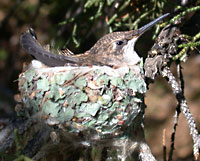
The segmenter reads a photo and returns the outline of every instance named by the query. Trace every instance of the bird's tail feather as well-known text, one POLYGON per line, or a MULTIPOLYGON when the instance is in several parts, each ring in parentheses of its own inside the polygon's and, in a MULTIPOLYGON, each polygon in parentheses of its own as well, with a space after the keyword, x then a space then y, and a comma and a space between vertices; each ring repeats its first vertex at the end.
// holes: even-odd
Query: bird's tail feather
POLYGON ((63 55, 55 54, 45 50, 37 41, 35 36, 30 33, 32 33, 32 29, 31 32, 29 31, 26 32, 21 35, 20 40, 20 44, 23 49, 29 54, 30 54, 38 60, 45 64, 45 65, 53 67, 56 66, 63 66, 68 63, 71 64, 77 64, 76 59, 72 58, 74 57, 63 55))

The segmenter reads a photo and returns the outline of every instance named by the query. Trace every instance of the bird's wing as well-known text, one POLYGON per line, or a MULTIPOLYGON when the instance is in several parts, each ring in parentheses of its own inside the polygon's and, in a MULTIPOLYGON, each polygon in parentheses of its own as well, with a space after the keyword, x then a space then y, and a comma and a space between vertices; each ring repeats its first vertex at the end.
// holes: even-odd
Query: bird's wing
POLYGON ((67 48, 63 50, 57 50, 58 53, 62 55, 70 56, 74 55, 74 53, 68 49, 67 48))
POLYGON ((40 45, 36 39, 36 35, 35 37, 32 33, 33 32, 31 29, 31 32, 29 31, 26 32, 21 35, 20 40, 20 44, 23 49, 28 53, 35 57, 35 58, 43 63, 48 66, 54 67, 55 66, 63 66, 66 64, 71 64, 72 66, 78 64, 80 64, 79 60, 72 56, 69 56, 72 54, 67 54, 63 55, 55 54, 47 51, 40 45))

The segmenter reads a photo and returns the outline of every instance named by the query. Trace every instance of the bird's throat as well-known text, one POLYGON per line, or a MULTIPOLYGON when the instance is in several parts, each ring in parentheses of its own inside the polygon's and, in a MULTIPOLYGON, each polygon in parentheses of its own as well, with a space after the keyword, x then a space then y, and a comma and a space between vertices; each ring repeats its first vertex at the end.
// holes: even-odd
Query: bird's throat
POLYGON ((136 37, 128 41, 127 45, 126 46, 125 45, 123 49, 124 51, 123 57, 124 61, 128 64, 126 65, 130 65, 130 66, 138 64, 141 60, 141 59, 136 52, 134 48, 135 46, 135 42, 136 42, 138 38, 136 37))

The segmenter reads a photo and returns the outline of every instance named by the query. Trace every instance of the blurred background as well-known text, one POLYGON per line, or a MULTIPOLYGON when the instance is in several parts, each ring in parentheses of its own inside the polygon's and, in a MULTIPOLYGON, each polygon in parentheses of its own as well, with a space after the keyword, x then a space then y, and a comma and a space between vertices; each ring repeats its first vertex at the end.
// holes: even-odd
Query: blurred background
MULTIPOLYGON (((14 95, 18 93, 18 88, 17 83, 18 76, 22 70, 23 63, 32 61, 32 57, 20 49, 19 40, 20 35, 31 27, 35 29, 38 39, 42 45, 50 44, 53 49, 63 49, 67 48, 76 53, 82 53, 87 50, 101 37, 109 32, 136 29, 146 24, 156 18, 167 12, 180 12, 186 9, 200 5, 200 1, 190 0, 176 0, 174 1, 166 0, 77 0, 71 1, 67 0, 0 0, 0 117, 6 117, 15 115, 14 110, 15 104, 14 95)), ((147 141, 150 146, 153 153, 158 160, 163 160, 163 131, 165 131, 167 150, 169 152, 170 142, 170 137, 173 126, 173 117, 177 103, 175 97, 172 92, 165 79, 157 77, 154 83, 151 84, 145 101, 147 105, 145 123, 145 133, 147 141)), ((200 57, 198 52, 193 51, 186 63, 183 63, 183 72, 185 83, 185 95, 200 132, 199 120, 200 122, 200 57)), ((193 144, 189 132, 186 120, 181 114, 179 120, 179 124, 177 130, 174 156, 174 160, 179 161, 189 161, 193 160, 192 153, 192 148, 193 144)), ((181 28, 182 33, 193 36, 200 31, 200 11, 193 11, 188 14, 181 28)), ((154 40, 152 40, 156 27, 154 27, 140 38, 136 45, 136 49, 141 56, 145 57, 153 44, 154 40)), ((172 65, 172 70, 175 71, 175 65, 172 65)))

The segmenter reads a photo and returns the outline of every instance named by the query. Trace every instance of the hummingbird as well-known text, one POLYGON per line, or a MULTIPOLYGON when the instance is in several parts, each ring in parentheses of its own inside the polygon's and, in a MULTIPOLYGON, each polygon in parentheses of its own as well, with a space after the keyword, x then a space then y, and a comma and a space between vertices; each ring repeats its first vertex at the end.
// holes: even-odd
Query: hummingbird
POLYGON ((168 16, 170 13, 166 13, 142 27, 136 30, 122 31, 110 33, 106 35, 101 38, 95 43, 93 47, 81 54, 73 54, 70 50, 66 49, 63 53, 65 54, 56 54, 45 49, 41 46, 37 40, 36 34, 33 29, 30 29, 26 32, 21 35, 20 40, 20 44, 23 49, 29 54, 30 54, 38 60, 44 64, 50 67, 63 66, 67 65, 76 66, 90 66, 94 65, 101 66, 105 65, 113 67, 116 67, 136 65, 141 59, 138 55, 134 48, 136 42, 140 36, 161 20, 168 16))

